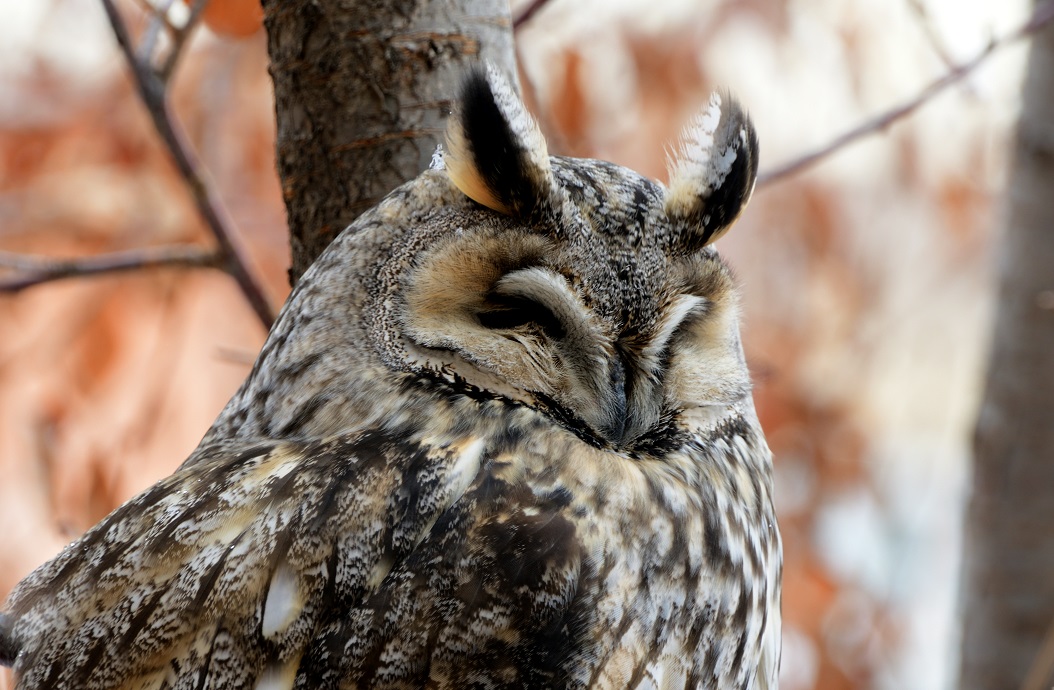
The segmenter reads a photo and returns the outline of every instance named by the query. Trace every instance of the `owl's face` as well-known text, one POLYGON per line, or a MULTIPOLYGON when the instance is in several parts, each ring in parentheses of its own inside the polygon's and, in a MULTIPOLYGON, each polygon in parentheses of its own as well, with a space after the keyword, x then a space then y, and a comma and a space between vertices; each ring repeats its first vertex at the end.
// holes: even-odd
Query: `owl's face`
POLYGON ((541 133, 501 77, 492 71, 469 80, 450 125, 443 163, 400 188, 341 235, 306 274, 272 332, 251 376, 208 433, 206 441, 236 437, 319 437, 387 424, 408 416, 430 417, 432 393, 453 400, 500 401, 539 412, 595 447, 633 454, 661 446, 670 432, 705 429, 729 417, 728 408, 749 406, 749 378, 739 342, 736 294, 730 273, 709 244, 728 229, 750 197, 756 175, 757 143, 751 123, 733 100, 717 96, 687 129, 666 187, 611 163, 549 156, 541 133), (427 396, 397 393, 422 382, 438 382, 427 396))
POLYGON ((694 136, 697 145, 676 161, 670 190, 622 167, 598 161, 548 157, 540 135, 514 96, 492 79, 471 86, 452 122, 444 169, 428 173, 450 181, 472 202, 440 205, 414 226, 406 253, 394 252, 383 298, 386 314, 378 339, 398 344, 389 350, 389 364, 410 373, 434 376, 542 411, 595 446, 632 452, 637 446, 649 446, 678 420, 712 416, 749 395, 749 380, 739 341, 735 289, 728 270, 708 244, 731 224, 752 191, 756 164, 756 141, 750 124, 737 107, 715 98, 694 136))

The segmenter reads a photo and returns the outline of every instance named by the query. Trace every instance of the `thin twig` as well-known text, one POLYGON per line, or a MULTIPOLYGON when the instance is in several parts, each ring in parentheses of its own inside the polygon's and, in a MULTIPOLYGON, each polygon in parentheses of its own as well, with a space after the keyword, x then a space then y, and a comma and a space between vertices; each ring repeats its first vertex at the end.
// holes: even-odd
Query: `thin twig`
MULTIPOLYGON (((219 245, 224 259, 221 265, 235 280, 265 327, 269 328, 275 319, 261 283, 251 271, 249 257, 235 233, 233 226, 212 185, 207 182, 204 171, 169 106, 164 80, 148 64, 137 59, 134 46, 126 26, 117 11, 112 0, 102 0, 105 9, 119 45, 131 69, 135 84, 159 134, 169 150, 180 173, 191 192, 200 213, 219 245)), ((196 12, 203 4, 199 0, 194 7, 196 12)))
POLYGON ((948 69, 955 69, 956 63, 944 40, 935 27, 929 12, 923 0, 907 0, 909 6, 915 15, 919 25, 934 52, 948 69))
POLYGON ((973 59, 955 67, 923 89, 916 96, 844 133, 818 149, 781 166, 759 175, 758 185, 764 185, 788 177, 814 165, 832 154, 861 138, 884 130, 892 124, 912 113, 946 88, 961 80, 972 72, 1000 48, 1037 32, 1054 20, 1054 0, 1050 0, 1037 8, 1028 20, 1022 26, 998 39, 994 39, 973 59))
POLYGON ((534 14, 535 14, 547 4, 548 0, 533 0, 530 5, 521 12, 513 21, 513 31, 518 30, 521 26, 532 18, 534 14))
POLYGON ((173 46, 166 59, 158 71, 159 78, 167 83, 176 65, 188 38, 195 27, 208 0, 194 0, 190 6, 190 13, 185 23, 178 29, 173 31, 173 46))
POLYGON ((1021 690, 1042 690, 1051 687, 1051 678, 1054 673, 1054 620, 1048 627, 1043 641, 1030 667, 1024 682, 1021 686, 1021 690))
POLYGON ((174 0, 161 0, 157 6, 150 6, 148 13, 152 16, 140 44, 137 60, 146 64, 151 64, 157 41, 163 29, 172 32, 176 31, 167 18, 174 0))
POLYGON ((158 267, 219 267, 225 259, 219 251, 191 245, 172 245, 129 250, 72 259, 57 259, 6 252, 0 252, 0 269, 13 269, 17 272, 15 276, 8 278, 0 278, 0 292, 17 292, 23 289, 44 283, 68 278, 89 276, 158 267))
POLYGON ((236 348, 220 346, 217 347, 214 355, 217 360, 229 363, 248 367, 252 366, 256 358, 257 353, 236 348))

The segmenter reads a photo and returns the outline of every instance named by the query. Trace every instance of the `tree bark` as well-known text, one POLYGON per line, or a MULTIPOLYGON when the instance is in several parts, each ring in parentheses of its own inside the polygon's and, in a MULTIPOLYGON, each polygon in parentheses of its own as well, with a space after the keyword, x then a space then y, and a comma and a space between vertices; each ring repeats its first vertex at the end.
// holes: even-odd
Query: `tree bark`
POLYGON ((469 64, 484 60, 494 62, 515 83, 516 76, 508 0, 263 0, 275 95, 277 127, 277 160, 287 211, 292 247, 291 284, 295 282, 336 235, 353 220, 398 185, 418 175, 427 165, 442 136, 452 99, 469 64))
POLYGON ((1051 688, 1054 610, 1054 30, 1049 28, 1036 35, 1031 46, 1007 200, 1007 229, 1001 246, 1000 281, 992 351, 975 437, 973 494, 967 510, 962 598, 964 626, 960 686, 966 690, 998 688, 1051 688))

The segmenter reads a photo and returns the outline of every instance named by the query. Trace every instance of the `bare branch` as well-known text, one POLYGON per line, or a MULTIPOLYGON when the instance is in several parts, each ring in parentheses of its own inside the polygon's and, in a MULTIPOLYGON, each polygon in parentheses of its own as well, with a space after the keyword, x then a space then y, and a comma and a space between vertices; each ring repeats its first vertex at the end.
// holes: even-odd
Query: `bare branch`
POLYGON ((547 4, 548 0, 533 0, 513 21, 513 31, 517 30, 528 21, 540 10, 547 4))
POLYGON ((762 173, 758 179, 758 185, 765 185, 790 176, 812 166, 845 147, 864 137, 884 130, 897 121, 909 115, 942 91, 969 75, 999 49, 1037 32, 1054 20, 1054 0, 1049 0, 1042 5, 1038 6, 1027 22, 1017 29, 998 39, 993 40, 973 59, 955 67, 926 87, 911 99, 869 120, 837 137, 827 144, 812 152, 802 156, 773 170, 762 173))
POLYGON ((935 53, 948 69, 955 69, 956 64, 946 43, 934 25, 932 18, 923 0, 906 0, 909 6, 915 15, 919 25, 935 53))
MULTIPOLYGON (((265 327, 269 329, 274 320, 274 315, 261 283, 250 269, 250 259, 233 229, 233 225, 219 199, 206 179, 205 173, 169 106, 164 77, 152 69, 149 63, 138 59, 127 27, 114 6, 114 0, 102 0, 116 38, 130 68, 138 91, 160 136, 169 150, 180 173, 192 194, 200 213, 219 245, 224 259, 220 266, 233 277, 265 327)), ((189 31, 204 3, 198 0, 183 32, 189 31)))
POLYGON ((1052 621, 1048 629, 1040 648, 1037 652, 1025 680, 1021 686, 1021 690, 1043 690, 1049 686, 1050 680, 1054 672, 1054 621, 1052 621))
POLYGON ((246 367, 250 367, 254 364, 257 354, 254 352, 228 347, 220 346, 217 347, 214 355, 217 360, 246 367))
POLYGON ((171 32, 175 31, 168 18, 168 14, 174 0, 163 0, 156 6, 148 6, 148 11, 151 17, 144 35, 140 43, 137 59, 146 64, 151 64, 157 41, 163 30, 171 32))
POLYGON ((15 292, 44 283, 68 278, 89 276, 160 267, 177 267, 192 268, 221 266, 225 258, 216 250, 190 245, 173 245, 116 252, 72 259, 56 259, 0 251, 0 269, 13 269, 17 272, 15 276, 5 279, 0 277, 0 292, 15 292))
POLYGON ((173 31, 173 47, 158 72, 161 80, 167 83, 182 52, 184 45, 195 27, 208 0, 194 0, 190 6, 190 14, 182 27, 173 31))

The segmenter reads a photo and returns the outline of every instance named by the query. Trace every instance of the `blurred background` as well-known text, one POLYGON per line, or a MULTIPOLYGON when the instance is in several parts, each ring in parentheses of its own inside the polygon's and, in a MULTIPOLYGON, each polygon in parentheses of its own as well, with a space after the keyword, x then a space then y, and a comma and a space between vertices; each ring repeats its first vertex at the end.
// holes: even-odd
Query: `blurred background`
MULTIPOLYGON (((759 186, 749 211, 718 247, 737 271, 744 295, 744 338, 756 384, 756 403, 776 458, 777 499, 785 548, 783 689, 858 688, 944 689, 954 684, 958 642, 957 591, 962 512, 972 430, 989 334, 993 282, 992 249, 999 236, 1002 191, 1009 161, 1008 137, 1017 113, 1025 44, 1002 48, 976 72, 908 117, 798 173, 759 186)), ((729 87, 749 109, 761 136, 763 173, 802 156, 903 101, 1026 20, 1028 3, 949 0, 552 0, 516 33, 525 95, 557 153, 609 159, 662 180, 666 150, 712 89, 729 87)), ((126 499, 168 474, 185 458, 247 373, 266 333, 232 281, 216 270, 164 269, 59 281, 0 296, 0 599, 23 576, 126 499)), ((0 251, 71 257, 167 244, 211 241, 135 93, 97 0, 38 0, 0 4, 0 251)), ((274 168, 274 112, 263 32, 251 24, 197 29, 174 78, 173 103, 278 306, 286 297, 289 253, 281 191, 274 168)), ((143 26, 134 4, 125 4, 134 31, 143 26)), ((513 2, 513 15, 532 3, 513 2)))

